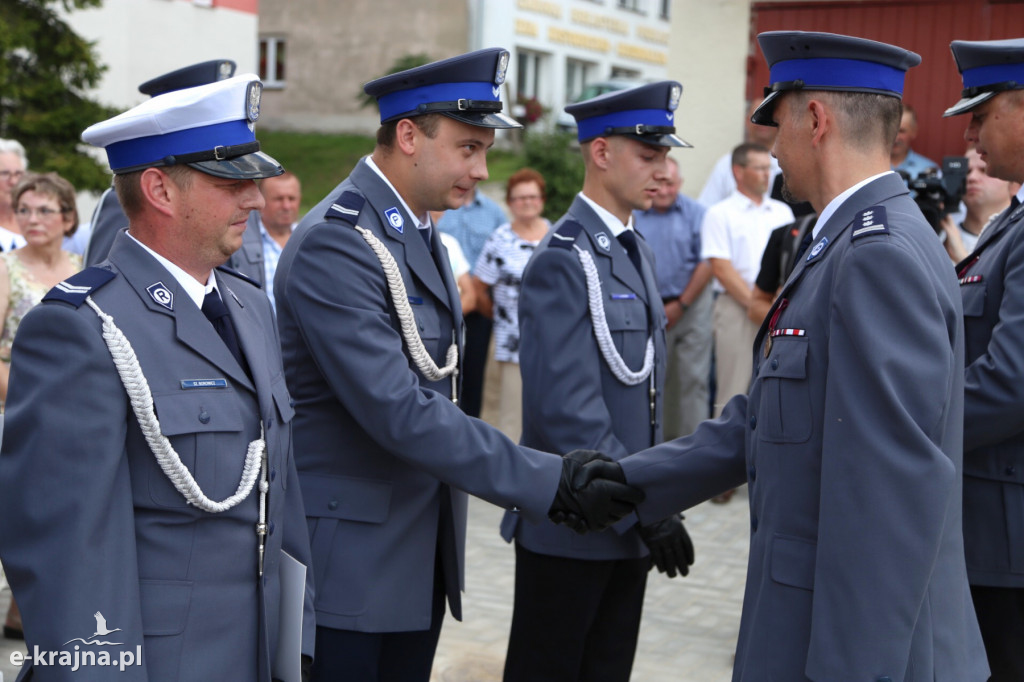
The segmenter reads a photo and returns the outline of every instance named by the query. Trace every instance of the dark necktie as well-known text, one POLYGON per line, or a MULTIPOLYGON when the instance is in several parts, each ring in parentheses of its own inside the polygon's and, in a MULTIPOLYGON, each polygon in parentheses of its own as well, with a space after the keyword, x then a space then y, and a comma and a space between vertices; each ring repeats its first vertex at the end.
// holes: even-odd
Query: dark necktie
POLYGON ((617 238, 625 249, 631 261, 634 265, 638 273, 642 274, 641 259, 636 236, 633 230, 626 230, 617 236, 617 238))
POLYGON ((810 228, 804 236, 797 250, 794 261, 794 268, 814 240, 813 230, 810 228))
POLYGON ((234 326, 228 311, 215 288, 205 295, 202 307, 202 312, 209 320, 229 350, 242 368, 247 369, 241 352, 234 326))
POLYGON ((417 230, 420 234, 424 241, 428 249, 428 251, 433 252, 431 241, 431 228, 430 226, 420 229, 419 227, 417 230))

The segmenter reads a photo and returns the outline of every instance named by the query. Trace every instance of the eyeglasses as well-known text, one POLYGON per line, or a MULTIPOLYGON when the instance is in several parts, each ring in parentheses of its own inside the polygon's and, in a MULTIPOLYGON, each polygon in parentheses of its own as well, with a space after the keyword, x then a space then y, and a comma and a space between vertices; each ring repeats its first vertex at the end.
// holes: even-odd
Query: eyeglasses
POLYGON ((64 209, 55 209, 43 206, 38 208, 20 207, 15 212, 18 217, 25 218, 29 218, 33 213, 41 219, 47 219, 55 215, 64 213, 64 209))
POLYGON ((513 196, 508 199, 509 202, 526 201, 538 201, 542 200, 542 196, 538 194, 532 195, 513 196))
POLYGON ((19 170, 20 171, 0 170, 0 181, 9 182, 19 182, 23 177, 26 172, 19 170))

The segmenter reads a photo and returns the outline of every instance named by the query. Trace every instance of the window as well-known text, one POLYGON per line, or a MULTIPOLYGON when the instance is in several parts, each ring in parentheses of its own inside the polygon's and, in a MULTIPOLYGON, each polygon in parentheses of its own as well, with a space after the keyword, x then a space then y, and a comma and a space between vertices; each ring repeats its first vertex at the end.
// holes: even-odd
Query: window
POLYGON ((660 0, 659 18, 667 21, 671 19, 671 8, 672 0, 660 0))
POLYGON ((567 101, 572 102, 577 101, 580 95, 589 82, 593 80, 593 76, 596 66, 591 63, 570 58, 566 61, 566 95, 567 101))
POLYGON ((643 5, 643 0, 618 0, 618 8, 624 9, 636 12, 642 12, 643 10, 642 3, 643 5))
POLYGON ((526 50, 517 50, 517 97, 522 101, 532 98, 538 98, 540 91, 543 55, 539 53, 526 50))
POLYGON ((259 48, 259 75, 265 86, 269 88, 283 88, 285 84, 286 40, 281 37, 261 37, 259 48))
POLYGON ((611 79, 641 79, 641 72, 635 69, 626 68, 622 67, 612 66, 611 73, 611 79))

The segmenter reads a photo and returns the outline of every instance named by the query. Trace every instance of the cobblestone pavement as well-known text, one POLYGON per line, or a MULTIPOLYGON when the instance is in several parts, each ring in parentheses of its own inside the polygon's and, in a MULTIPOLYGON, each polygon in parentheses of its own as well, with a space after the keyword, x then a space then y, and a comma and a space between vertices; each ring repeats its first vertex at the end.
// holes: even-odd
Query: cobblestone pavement
MULTIPOLYGON (((746 491, 742 488, 727 505, 703 504, 687 512, 685 523, 696 546, 696 562, 687 578, 669 579, 655 572, 649 578, 632 682, 730 682, 745 577, 748 543, 748 509, 746 491)), ((471 499, 467 549, 467 588, 463 599, 464 621, 460 624, 449 616, 443 628, 431 682, 500 682, 511 615, 514 580, 514 550, 497 535, 502 511, 475 498, 471 499)))

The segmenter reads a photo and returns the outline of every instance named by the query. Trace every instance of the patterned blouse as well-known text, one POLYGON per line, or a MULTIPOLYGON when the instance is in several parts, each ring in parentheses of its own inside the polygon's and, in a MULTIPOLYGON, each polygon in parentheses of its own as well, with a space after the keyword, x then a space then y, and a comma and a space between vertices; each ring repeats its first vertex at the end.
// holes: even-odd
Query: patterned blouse
MULTIPOLYGON (((0 252, 0 257, 7 266, 9 281, 9 292, 7 313, 0 336, 0 361, 10 363, 12 344, 18 327, 25 314, 40 301, 50 288, 33 280, 21 261, 20 257, 13 251, 0 252)), ((75 271, 82 269, 82 259, 79 254, 68 254, 75 271)))
POLYGON ((525 241, 512 230, 510 223, 504 223, 495 229, 483 247, 473 272, 484 283, 492 287, 495 347, 495 359, 499 361, 518 363, 519 338, 518 311, 518 301, 523 271, 539 242, 525 241))

